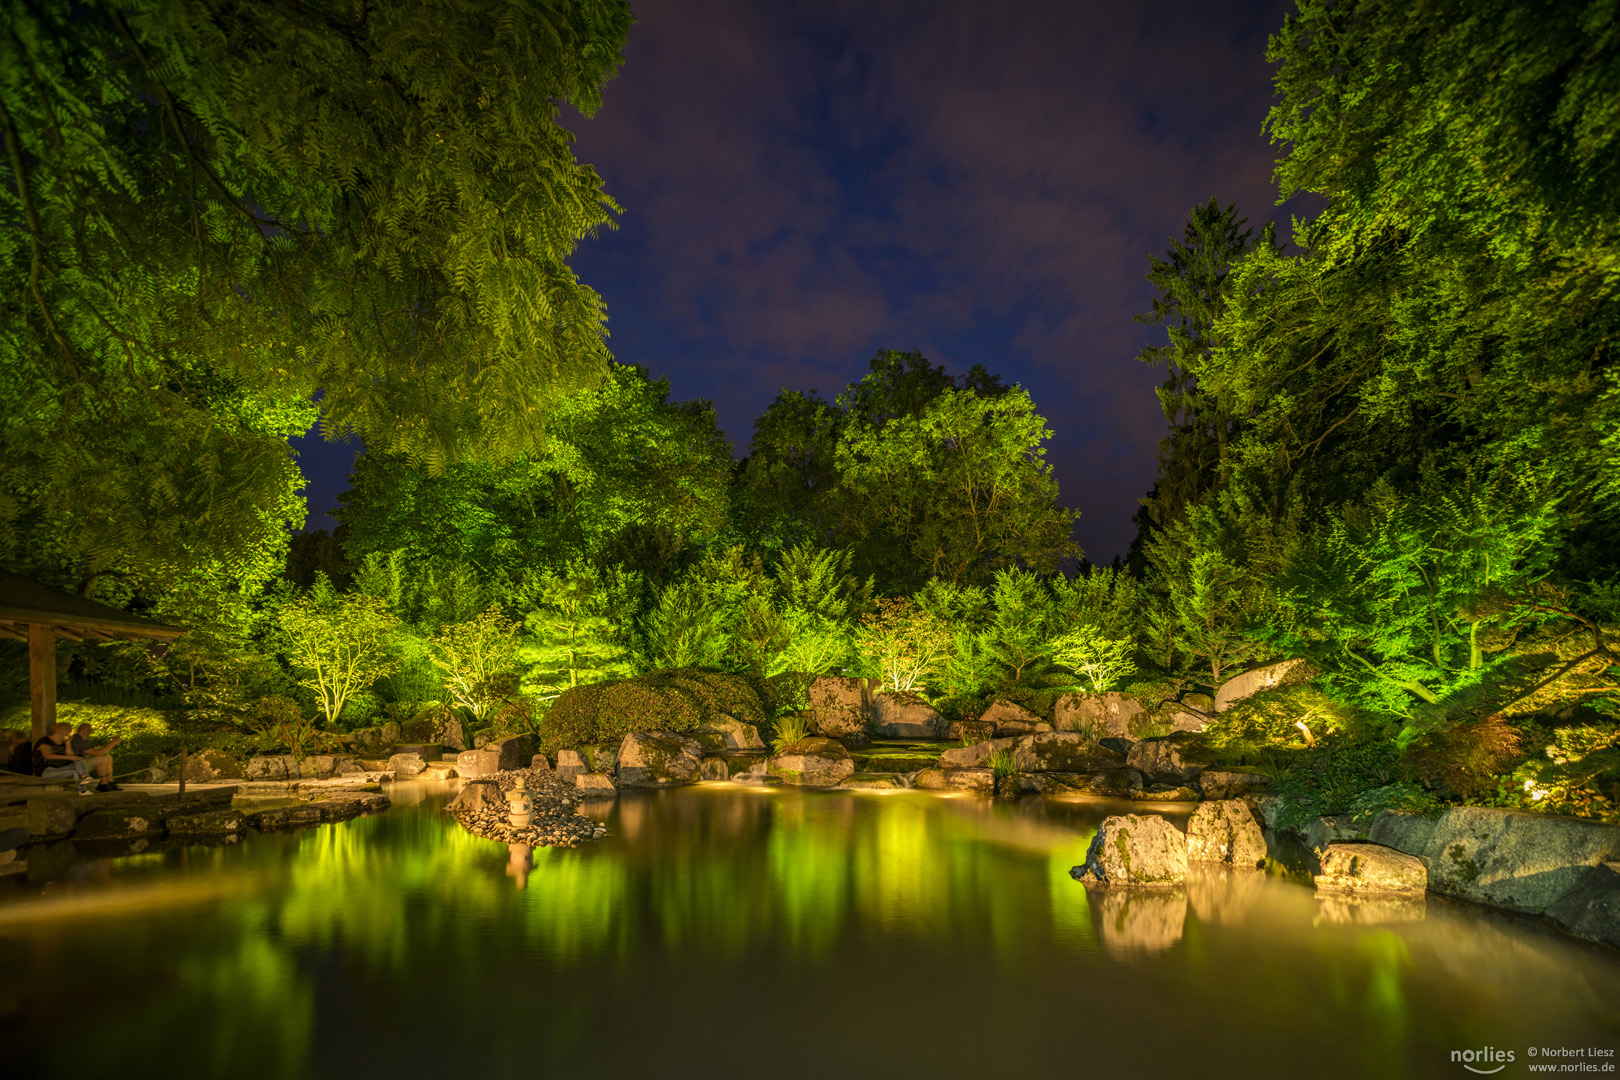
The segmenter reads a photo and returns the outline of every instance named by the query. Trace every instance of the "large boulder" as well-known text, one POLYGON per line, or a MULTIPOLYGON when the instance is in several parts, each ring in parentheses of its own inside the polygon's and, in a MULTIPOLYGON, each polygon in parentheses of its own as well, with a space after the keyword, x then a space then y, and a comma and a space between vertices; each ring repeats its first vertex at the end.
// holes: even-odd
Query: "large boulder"
POLYGON ((1320 855, 1321 870, 1313 879, 1319 892, 1365 894, 1422 894, 1427 888, 1427 873, 1422 863, 1415 857, 1378 844, 1350 842, 1330 844, 1320 855))
POLYGON ((1129 814, 1108 817, 1101 824, 1088 849, 1085 864, 1070 869, 1071 876, 1087 885, 1133 885, 1154 886, 1179 885, 1185 881, 1187 869, 1187 838, 1162 816, 1129 814))
POLYGON ((487 752, 495 752, 498 756, 498 771, 508 771, 520 769, 526 766, 538 749, 535 737, 529 733, 490 741, 482 748, 487 752))
POLYGON ((1022 772, 1095 772, 1123 767, 1127 763, 1120 754, 1102 746, 1078 732, 1059 732, 1053 731, 1024 736, 1018 742, 1013 752, 1015 767, 1022 772))
POLYGON ((808 691, 811 730, 824 737, 833 737, 864 732, 869 714, 868 694, 862 679, 823 675, 813 679, 808 691))
POLYGON ((1258 770, 1238 767, 1223 766, 1207 768, 1198 774, 1197 786, 1206 799, 1223 800, 1241 798, 1259 791, 1269 785, 1270 777, 1258 770))
POLYGON ((467 812, 496 811, 505 814, 508 808, 508 802, 496 779, 478 779, 466 782, 457 796, 445 806, 445 811, 463 811, 467 812))
POLYGON ((980 715, 980 721, 994 725, 994 734, 998 737, 1024 735, 1040 730, 1050 730, 1050 725, 1043 722, 1041 718, 1022 706, 1002 699, 997 699, 980 715))
POLYGON ((1089 733, 1094 739, 1108 736, 1131 737, 1133 726, 1145 712, 1142 703, 1132 695, 1118 692, 1096 693, 1076 693, 1063 694, 1056 703, 1054 711, 1054 725, 1057 730, 1089 733))
POLYGON ((555 773, 561 779, 565 780, 578 775, 590 772, 590 767, 584 759, 579 750, 565 749, 557 751, 555 773))
POLYGON ((1022 737, 1009 737, 982 741, 963 747, 954 747, 939 754, 937 765, 942 769, 965 768, 976 768, 985 766, 994 754, 1001 751, 1014 753, 1022 737))
POLYGON ((660 788, 695 783, 701 776, 702 747, 695 739, 674 733, 632 732, 624 737, 618 752, 618 782, 621 787, 660 788))
POLYGON ((391 721, 379 726, 357 729, 344 739, 356 755, 367 757, 387 756, 402 737, 402 730, 399 722, 391 721))
POLYGON ((1438 818, 1414 812, 1382 811, 1373 822, 1367 838, 1370 842, 1388 847, 1421 858, 1425 858, 1429 843, 1433 836, 1438 818))
POLYGON ((835 740, 818 737, 809 737, 788 745, 778 754, 770 759, 768 768, 771 774, 780 777, 785 784, 814 787, 833 787, 855 772, 854 765, 848 750, 835 740))
POLYGON ((1368 830, 1349 814, 1321 816, 1310 820, 1297 827, 1296 832, 1307 849, 1314 851, 1324 850, 1331 843, 1345 841, 1363 841, 1368 839, 1368 830))
POLYGON ((1227 681, 1218 689, 1214 699, 1214 708, 1216 712, 1224 711, 1238 701, 1265 690, 1269 690, 1279 686, 1283 679, 1300 661, 1296 659, 1279 662, 1246 672, 1227 681))
POLYGON ((463 726, 460 719, 452 709, 440 705, 418 714, 418 719, 427 721, 425 736, 427 742, 440 745, 450 750, 461 751, 467 748, 463 726))
MULTIPOLYGON (((307 779, 327 779, 343 774, 348 766, 354 762, 353 757, 336 755, 308 755, 297 761, 296 778, 307 779)), ((424 758, 424 762, 430 759, 424 758)))
POLYGON ((693 733, 694 737, 710 751, 760 751, 767 748, 756 726, 727 716, 701 724, 693 733))
POLYGON ((1128 755, 1127 764, 1154 782, 1177 785, 1189 784, 1212 763, 1212 756, 1203 739, 1192 733, 1142 739, 1133 744, 1128 755))
POLYGON ((246 779, 246 773, 243 765, 225 751, 216 749, 204 749, 187 756, 184 776, 188 783, 203 783, 246 779))
POLYGON ((1227 863, 1237 867, 1253 869, 1264 864, 1267 857, 1267 846, 1260 827, 1249 807, 1242 800, 1230 799, 1202 803, 1194 812, 1187 826, 1187 856, 1190 861, 1227 863))
POLYGON ((922 790, 961 791, 984 795, 993 795, 995 791, 995 774, 990 768, 956 768, 952 769, 929 769, 920 771, 913 780, 914 786, 922 790))
POLYGON ((1566 892, 1548 907, 1545 914, 1550 921, 1572 935, 1620 950, 1620 863, 1610 862, 1588 870, 1576 886, 1566 892))
POLYGON ((1172 733, 1202 731, 1208 725, 1210 718, 1204 714, 1196 711, 1178 708, 1173 708, 1167 711, 1167 718, 1172 733))
POLYGON ((575 783, 576 789, 582 797, 593 798, 614 797, 617 793, 617 789, 611 777, 601 773, 586 773, 575 776, 575 783))
POLYGON ((909 692, 885 692, 874 695, 872 704, 875 727, 880 736, 890 738, 933 738, 942 735, 948 727, 944 717, 931 706, 919 695, 909 692))
POLYGON ((970 744, 987 740, 996 737, 996 728, 994 723, 981 720, 952 721, 947 728, 947 739, 954 742, 970 744))
POLYGON ((1135 798, 1141 796, 1143 781, 1140 773, 1126 766, 1094 772, 1022 772, 1015 774, 1014 783, 1021 792, 1045 795, 1079 795, 1114 798, 1135 798))
POLYGON ((298 761, 290 755, 254 756, 245 763, 245 779, 252 781, 284 781, 298 778, 298 761))
POLYGON ((1539 915, 1604 862, 1620 860, 1620 827, 1587 820, 1543 814, 1475 807, 1454 807, 1439 818, 1426 850, 1430 884, 1434 890, 1480 903, 1539 915))
POLYGON ((388 759, 388 768, 393 774, 395 780, 409 779, 418 776, 426 770, 426 763, 418 753, 396 753, 388 759))
POLYGON ((500 753, 486 749, 473 749, 460 752, 456 757, 455 768, 458 775, 465 778, 474 778, 488 776, 500 771, 500 753))
POLYGON ((578 753, 589 769, 588 771, 612 776, 617 772, 618 758, 622 742, 605 745, 588 745, 580 747, 578 753))

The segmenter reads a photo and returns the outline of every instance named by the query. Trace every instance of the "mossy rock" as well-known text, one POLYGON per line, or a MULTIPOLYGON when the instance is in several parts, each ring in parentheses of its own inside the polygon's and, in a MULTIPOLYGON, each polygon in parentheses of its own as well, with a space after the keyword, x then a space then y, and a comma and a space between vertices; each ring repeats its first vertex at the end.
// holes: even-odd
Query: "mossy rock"
POLYGON ((543 750, 549 751, 592 744, 616 743, 632 732, 690 732, 702 725, 730 718, 754 725, 766 724, 768 717, 762 687, 766 681, 747 676, 696 669, 671 669, 626 679, 609 681, 573 688, 559 696, 539 724, 543 750))

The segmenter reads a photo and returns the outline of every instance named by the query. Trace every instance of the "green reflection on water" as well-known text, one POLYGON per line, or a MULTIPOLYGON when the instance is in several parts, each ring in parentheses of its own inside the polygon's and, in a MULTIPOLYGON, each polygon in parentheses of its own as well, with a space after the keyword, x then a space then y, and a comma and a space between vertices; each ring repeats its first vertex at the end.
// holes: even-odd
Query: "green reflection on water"
MULTIPOLYGON (((34 1033, 66 1013, 91 1010, 103 1035, 53 1071, 72 1076, 170 1058, 183 1046, 194 1075, 337 1075, 375 1059, 380 1032, 476 1032, 477 1053, 515 1063, 543 1044, 556 1059, 594 1060, 623 1016, 729 1007, 734 1039, 813 999, 831 1031, 973 1003, 974 1024, 1078 1022, 1178 1051, 1178 1041, 1225 1040, 1259 1025, 1278 1060, 1313 1064, 1321 1075, 1433 1075, 1448 1045, 1503 1044, 1502 1025, 1562 1013, 1587 1031, 1620 982, 1600 961, 1571 969, 1562 947, 1492 923, 1481 930, 1457 916, 1387 928, 1323 924, 1309 890, 1250 873, 1199 871, 1184 889, 1088 893, 1069 878, 1104 811, 1054 807, 1034 814, 970 799, 709 789, 626 797, 608 812, 609 840, 577 850, 537 850, 522 889, 505 847, 466 834, 431 803, 302 833, 251 838, 239 845, 126 857, 0 908, 0 934, 27 945, 22 967, 0 971, 0 986, 23 1001, 23 1027, 34 1033), (1343 1031, 1336 1064, 1313 1059, 1313 1044, 1343 1031), (1518 979, 1517 997, 1486 994, 1484 979, 1518 979), (1136 1031, 1159 1014, 1176 1017, 1174 1030, 1136 1031), (1412 940, 1440 942, 1416 955, 1412 940)), ((435 1059, 431 1044, 411 1048, 413 1065, 435 1059)))

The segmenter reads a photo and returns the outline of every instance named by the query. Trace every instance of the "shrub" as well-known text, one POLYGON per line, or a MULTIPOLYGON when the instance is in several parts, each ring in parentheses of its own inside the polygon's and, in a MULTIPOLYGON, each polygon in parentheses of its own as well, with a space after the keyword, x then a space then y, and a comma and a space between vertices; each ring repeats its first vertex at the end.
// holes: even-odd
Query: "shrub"
POLYGON ((1265 691, 1238 702, 1212 719, 1204 729, 1217 749, 1228 753, 1257 754, 1269 747, 1305 745, 1305 729, 1309 730, 1314 740, 1343 730, 1354 714, 1315 687, 1308 685, 1292 685, 1265 691))
POLYGON ((1393 739, 1378 731, 1349 730, 1324 736, 1312 747, 1299 751, 1279 778, 1273 790, 1285 800, 1277 824, 1284 828, 1321 816, 1348 813, 1364 791, 1389 785, 1397 779, 1400 751, 1393 739))
POLYGON ((1402 770, 1410 778, 1441 794, 1466 799, 1479 799, 1495 788, 1497 775, 1507 772, 1521 753, 1522 735, 1501 717, 1495 715, 1464 722, 1444 731, 1433 732, 1418 739, 1408 747, 1401 761, 1402 770))
POLYGON ((570 689, 559 696, 539 724, 542 747, 546 751, 619 740, 632 731, 690 731, 707 721, 727 716, 759 726, 768 720, 758 681, 744 676, 694 669, 675 669, 650 673, 630 679, 607 681, 570 689))

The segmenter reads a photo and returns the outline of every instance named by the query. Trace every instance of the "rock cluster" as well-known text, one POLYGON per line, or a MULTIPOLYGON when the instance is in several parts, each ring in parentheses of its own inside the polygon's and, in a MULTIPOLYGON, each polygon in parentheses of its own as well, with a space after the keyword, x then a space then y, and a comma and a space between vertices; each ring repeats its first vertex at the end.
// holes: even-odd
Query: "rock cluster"
POLYGON ((459 795, 444 807, 462 826, 475 835, 506 843, 553 847, 575 847, 585 842, 605 836, 606 826, 582 815, 573 776, 561 777, 555 771, 527 768, 500 772, 468 782, 459 795), (519 827, 510 824, 505 793, 513 789, 520 777, 530 792, 534 808, 530 825, 519 827))

